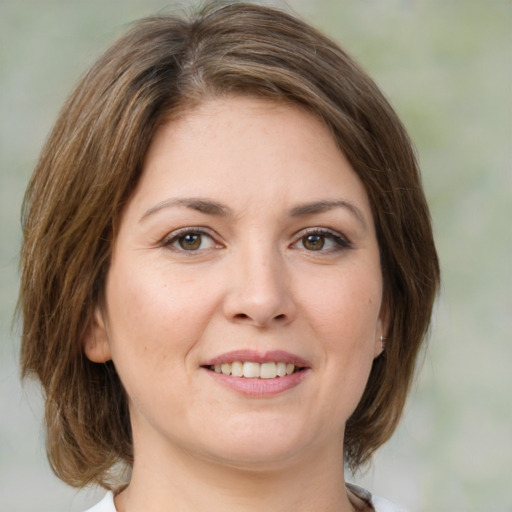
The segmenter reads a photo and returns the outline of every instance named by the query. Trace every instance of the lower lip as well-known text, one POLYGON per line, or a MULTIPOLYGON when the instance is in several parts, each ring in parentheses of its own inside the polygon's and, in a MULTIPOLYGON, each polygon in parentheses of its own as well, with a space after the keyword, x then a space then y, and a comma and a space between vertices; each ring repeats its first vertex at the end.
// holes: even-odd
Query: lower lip
POLYGON ((219 383, 241 394, 256 397, 267 397, 279 394, 295 387, 302 381, 309 371, 309 369, 305 369, 298 372, 282 377, 278 377, 271 379, 251 378, 237 377, 226 375, 209 370, 205 370, 219 383))

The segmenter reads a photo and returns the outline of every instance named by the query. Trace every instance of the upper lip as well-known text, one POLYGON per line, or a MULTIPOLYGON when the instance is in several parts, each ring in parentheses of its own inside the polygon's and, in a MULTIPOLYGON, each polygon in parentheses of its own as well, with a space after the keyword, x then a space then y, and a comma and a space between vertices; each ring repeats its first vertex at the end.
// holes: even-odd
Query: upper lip
POLYGON ((282 362, 294 364, 296 367, 303 368, 310 367, 310 363, 306 360, 296 355, 286 351, 278 350, 267 351, 263 353, 253 350, 234 350, 217 356, 204 362, 201 366, 212 366, 217 364, 230 363, 238 361, 243 362, 247 361, 260 363, 273 362, 282 362))

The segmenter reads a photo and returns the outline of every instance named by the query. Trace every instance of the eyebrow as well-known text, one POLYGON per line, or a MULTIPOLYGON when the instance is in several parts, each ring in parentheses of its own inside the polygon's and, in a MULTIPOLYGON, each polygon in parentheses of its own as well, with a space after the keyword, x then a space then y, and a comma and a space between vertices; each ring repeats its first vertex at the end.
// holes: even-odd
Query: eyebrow
MULTIPOLYGON (((213 200, 200 198, 171 198, 160 202, 146 211, 139 220, 140 223, 147 218, 164 209, 175 207, 184 207, 192 209, 205 214, 226 217, 233 215, 232 209, 213 200)), ((325 212, 338 208, 342 208, 347 210, 358 220, 365 230, 368 228, 364 217, 360 209, 350 202, 343 200, 321 200, 313 202, 301 204, 291 209, 290 214, 291 217, 302 217, 325 212)))
POLYGON ((164 209, 174 207, 184 207, 192 209, 205 214, 219 216, 230 216, 232 213, 229 208, 215 201, 197 198, 169 198, 157 204, 146 211, 139 220, 140 223, 150 216, 164 209))
POLYGON ((294 207, 291 211, 291 217, 301 217, 326 212, 338 208, 342 208, 348 210, 360 223, 365 230, 367 229, 367 224, 361 210, 353 204, 344 200, 323 200, 315 202, 307 203, 294 207))

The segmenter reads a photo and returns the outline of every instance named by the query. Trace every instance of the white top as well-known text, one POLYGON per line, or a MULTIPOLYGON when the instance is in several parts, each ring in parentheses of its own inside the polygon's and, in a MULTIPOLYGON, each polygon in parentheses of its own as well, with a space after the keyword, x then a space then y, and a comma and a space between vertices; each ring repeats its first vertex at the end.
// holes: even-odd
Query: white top
MULTIPOLYGON (((350 490, 360 498, 370 503, 376 512, 405 512, 404 510, 398 507, 387 500, 373 495, 364 489, 352 484, 348 484, 350 490)), ((108 492, 101 502, 84 512, 117 512, 114 503, 114 497, 112 492, 108 492)))
POLYGON ((405 512, 404 510, 398 507, 389 501, 385 499, 371 494, 370 492, 363 488, 354 484, 346 483, 346 487, 355 495, 363 501, 371 505, 376 512, 405 512))
POLYGON ((114 501, 114 496, 112 492, 108 492, 104 498, 97 504, 91 508, 84 512, 116 512, 114 501))

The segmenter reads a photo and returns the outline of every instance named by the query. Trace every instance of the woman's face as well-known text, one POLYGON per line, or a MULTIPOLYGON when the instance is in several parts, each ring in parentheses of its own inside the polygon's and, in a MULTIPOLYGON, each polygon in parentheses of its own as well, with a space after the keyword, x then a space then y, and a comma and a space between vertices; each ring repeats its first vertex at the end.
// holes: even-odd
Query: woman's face
POLYGON ((379 253, 368 197, 363 186, 322 122, 298 107, 256 99, 234 97, 206 102, 190 113, 159 128, 145 160, 142 177, 123 214, 106 283, 106 306, 96 312, 95 323, 85 343, 85 352, 94 362, 112 359, 128 394, 136 452, 162 456, 189 455, 234 466, 267 467, 333 453, 341 460, 344 425, 362 396, 374 358, 380 353, 382 282, 379 253))

